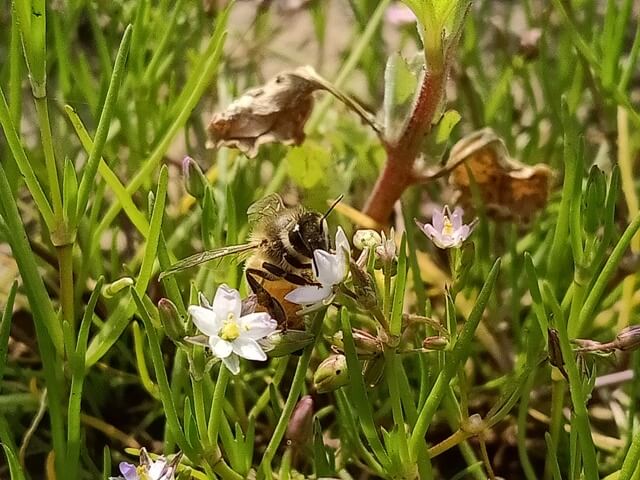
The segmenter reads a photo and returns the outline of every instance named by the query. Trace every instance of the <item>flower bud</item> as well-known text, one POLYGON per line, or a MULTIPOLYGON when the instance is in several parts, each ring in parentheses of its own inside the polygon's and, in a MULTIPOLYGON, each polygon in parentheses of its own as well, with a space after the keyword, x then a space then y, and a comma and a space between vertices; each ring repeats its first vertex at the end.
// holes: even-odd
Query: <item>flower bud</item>
POLYGON ((180 316, 174 303, 170 300, 165 298, 161 298, 158 303, 158 310, 161 323, 167 336, 172 340, 176 342, 182 341, 186 334, 186 331, 184 323, 180 316))
POLYGON ((203 172, 195 160, 188 156, 183 159, 182 165, 185 188, 188 193, 197 199, 203 199, 208 182, 203 172))
POLYGON ((467 420, 462 423, 461 428, 464 432, 474 435, 478 435, 483 432, 487 428, 481 416, 478 413, 470 415, 467 420))
POLYGON ((117 295, 121 291, 130 287, 134 285, 135 283, 134 279, 130 277, 124 277, 104 286, 102 290, 102 295, 106 298, 112 298, 117 295))
POLYGON ((394 238, 395 235, 393 227, 389 234, 389 238, 387 238, 384 230, 382 233, 382 238, 381 243, 375 250, 377 256, 383 263, 392 264, 396 261, 396 255, 397 249, 394 238))
POLYGON ((309 332, 301 330, 288 330, 284 331, 277 331, 258 341, 269 357, 279 357, 288 355, 292 353, 300 351, 313 342, 314 336, 309 332))
POLYGON ((382 243, 382 239, 379 233, 374 230, 369 229, 365 229, 356 231, 353 237, 353 244, 357 249, 362 250, 366 248, 374 248, 378 246, 382 243))
POLYGON ((313 423, 314 403, 311 395, 304 395, 298 402, 295 407, 288 424, 285 436, 287 445, 297 448, 303 448, 311 440, 313 432, 313 423))
MULTIPOLYGON (((379 354, 383 351, 382 343, 379 338, 364 330, 358 329, 354 329, 352 333, 358 357, 363 358, 368 358, 379 354)), ((332 344, 342 351, 344 351, 343 335, 343 331, 337 331, 332 338, 332 344)))
POLYGON ((348 383, 348 374, 346 358, 343 354, 334 354, 325 359, 318 367, 314 374, 314 385, 318 393, 326 393, 340 388, 348 383))
POLYGON ((616 339, 616 343, 619 349, 623 351, 637 349, 640 345, 640 325, 634 325, 625 328, 617 335, 616 339))
POLYGON ((443 336, 427 336, 423 341, 422 345, 425 350, 435 350, 439 351, 444 350, 449 346, 449 342, 447 338, 443 336))

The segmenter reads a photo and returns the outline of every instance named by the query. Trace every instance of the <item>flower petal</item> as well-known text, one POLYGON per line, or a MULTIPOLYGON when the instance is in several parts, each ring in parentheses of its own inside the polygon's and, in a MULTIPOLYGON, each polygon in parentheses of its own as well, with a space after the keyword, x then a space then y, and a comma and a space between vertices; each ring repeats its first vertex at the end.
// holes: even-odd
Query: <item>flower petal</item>
POLYGON ((267 357, 265 353, 260 346, 255 340, 245 337, 241 336, 232 342, 233 352, 241 357, 251 360, 256 360, 263 361, 267 359, 267 357))
POLYGON ((277 322, 271 318, 269 314, 264 312, 260 312, 256 313, 252 313, 241 317, 239 321, 242 332, 242 336, 256 340, 263 338, 272 333, 277 329, 277 322))
POLYGON ((311 305, 320 302, 332 295, 332 290, 330 286, 326 286, 302 286, 297 288, 285 296, 285 300, 295 304, 304 305, 311 305))
POLYGON ((165 468, 167 464, 165 457, 159 457, 156 461, 152 462, 152 464, 148 471, 148 474, 151 479, 156 479, 160 480, 160 479, 164 478, 164 473, 166 473, 165 468))
POLYGON ((209 345, 214 355, 219 358, 223 359, 231 355, 233 349, 231 343, 227 341, 222 339, 216 335, 210 337, 209 341, 209 345))
POLYGON ((464 212, 462 208, 460 207, 456 207, 452 213, 450 218, 452 225, 453 229, 456 230, 460 229, 463 225, 463 216, 464 212))
POLYGON ((435 229, 436 230, 441 232, 444 225, 444 218, 446 206, 442 210, 434 209, 433 213, 432 214, 432 221, 431 223, 435 229))
POLYGON ((344 269, 345 264, 343 259, 344 255, 334 254, 329 253, 323 250, 314 250, 314 262, 316 266, 316 276, 318 281, 324 286, 331 286, 341 282, 344 278, 345 274, 344 269))
POLYGON ((194 323, 199 330, 208 336, 217 335, 221 327, 221 318, 217 316, 215 312, 201 306, 191 305, 188 309, 194 323))
POLYGON ((230 312, 236 317, 240 317, 241 315, 242 302, 238 291, 229 287, 225 284, 221 284, 217 289, 211 308, 223 322, 228 316, 230 312))
POLYGON ((240 370, 239 365, 239 358, 236 354, 232 354, 222 359, 222 361, 225 366, 233 375, 237 375, 238 374, 240 370))
POLYGON ((136 467, 135 465, 125 462, 121 462, 119 465, 119 469, 125 480, 139 480, 136 467))
POLYGON ((335 238, 336 242, 336 252, 345 251, 347 255, 350 255, 350 245, 346 235, 342 227, 338 227, 335 238))

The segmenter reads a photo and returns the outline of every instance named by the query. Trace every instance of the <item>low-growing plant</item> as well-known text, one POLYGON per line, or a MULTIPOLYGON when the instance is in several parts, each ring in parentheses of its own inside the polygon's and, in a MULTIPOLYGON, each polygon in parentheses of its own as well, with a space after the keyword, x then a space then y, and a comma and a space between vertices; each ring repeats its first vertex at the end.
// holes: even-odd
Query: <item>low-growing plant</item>
POLYGON ((631 479, 639 477, 640 437, 637 424, 640 331, 636 317, 640 216, 633 162, 638 153, 637 66, 640 44, 633 1, 498 2, 457 0, 255 2, 100 2, 14 0, 0 16, 0 108, 0 227, 2 314, 0 321, 0 442, 4 450, 1 478, 168 480, 176 479, 415 478, 631 479))

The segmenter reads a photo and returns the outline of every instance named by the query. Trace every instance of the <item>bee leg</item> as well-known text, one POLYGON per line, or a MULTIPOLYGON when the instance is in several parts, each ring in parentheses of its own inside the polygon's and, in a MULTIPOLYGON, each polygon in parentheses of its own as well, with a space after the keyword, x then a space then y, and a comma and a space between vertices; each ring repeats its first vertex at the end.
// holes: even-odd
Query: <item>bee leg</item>
POLYGON ((299 275, 292 273, 288 272, 280 267, 276 265, 267 262, 263 262, 262 266, 266 271, 295 285, 303 286, 306 285, 314 285, 314 283, 310 281, 299 275))
POLYGON ((272 317, 276 321, 278 325, 282 325, 286 331, 287 325, 287 319, 286 314, 280 303, 265 289, 257 278, 270 279, 266 277, 265 272, 255 269, 247 269, 245 273, 248 284, 251 289, 256 295, 258 304, 265 308, 272 317))

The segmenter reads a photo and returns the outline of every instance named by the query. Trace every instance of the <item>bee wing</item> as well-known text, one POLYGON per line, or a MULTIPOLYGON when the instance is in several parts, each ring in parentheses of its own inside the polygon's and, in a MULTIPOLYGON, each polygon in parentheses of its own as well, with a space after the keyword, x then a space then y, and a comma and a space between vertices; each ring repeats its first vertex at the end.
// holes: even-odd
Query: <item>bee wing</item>
POLYGON ((206 251, 195 254, 181 260, 175 263, 169 268, 160 274, 159 279, 160 279, 186 269, 191 268, 200 264, 227 256, 247 252, 256 248, 260 245, 258 242, 245 243, 247 244, 235 245, 206 251))
POLYGON ((248 219, 250 224, 254 224, 258 221, 266 217, 270 217, 286 208, 281 197, 277 193, 273 193, 257 201, 250 206, 247 211, 248 219))

